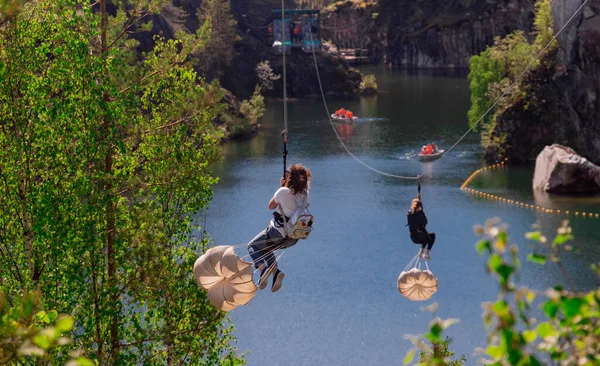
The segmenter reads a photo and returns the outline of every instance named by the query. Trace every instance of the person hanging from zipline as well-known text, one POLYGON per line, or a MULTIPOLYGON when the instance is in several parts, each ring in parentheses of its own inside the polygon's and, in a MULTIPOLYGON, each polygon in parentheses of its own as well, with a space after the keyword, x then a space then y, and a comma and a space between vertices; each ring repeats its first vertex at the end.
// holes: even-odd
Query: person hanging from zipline
POLYGON ((288 248, 296 244, 298 240, 306 238, 311 231, 313 219, 306 209, 310 204, 309 185, 310 187, 311 171, 300 164, 296 164, 289 167, 280 181, 281 188, 276 191, 267 206, 271 210, 277 209, 273 214, 273 218, 266 229, 257 235, 248 245, 248 250, 256 268, 260 270, 259 288, 263 289, 267 286, 269 277, 273 273, 272 293, 279 290, 285 275, 278 267, 274 251, 288 248))
POLYGON ((410 209, 407 214, 407 218, 410 235, 411 240, 416 244, 420 244, 421 248, 418 254, 419 257, 429 260, 431 259, 430 252, 435 241, 436 236, 435 233, 429 233, 426 229, 428 222, 427 218, 423 210, 423 207, 421 199, 420 186, 419 182, 417 198, 412 200, 410 209))

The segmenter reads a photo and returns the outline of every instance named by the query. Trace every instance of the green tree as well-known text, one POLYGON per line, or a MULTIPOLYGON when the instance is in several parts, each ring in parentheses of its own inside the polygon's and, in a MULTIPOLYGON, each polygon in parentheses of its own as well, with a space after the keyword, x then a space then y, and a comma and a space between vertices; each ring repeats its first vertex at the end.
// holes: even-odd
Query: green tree
POLYGON ((274 86, 274 81, 279 80, 282 75, 274 74, 269 61, 265 60, 257 64, 255 69, 257 77, 261 90, 264 89, 269 90, 273 90, 274 86))
MULTIPOLYGON (((536 37, 534 42, 530 44, 522 31, 516 31, 503 38, 496 37, 493 46, 489 47, 479 55, 472 56, 469 62, 470 71, 469 76, 471 95, 471 107, 468 113, 469 126, 474 126, 489 109, 491 111, 480 123, 482 145, 486 148, 493 145, 499 148, 502 144, 502 137, 492 138, 491 133, 495 125, 495 121, 499 113, 508 105, 527 97, 528 85, 521 79, 512 90, 504 95, 505 91, 512 85, 534 60, 536 55, 546 46, 553 36, 551 8, 549 0, 537 0, 535 7, 534 30, 536 37), (495 100, 499 101, 493 109, 492 106, 495 100)), ((538 59, 532 66, 529 72, 533 71, 542 64, 538 59)), ((549 49, 557 47, 555 45, 549 49)))
MULTIPOLYGON (((220 109, 221 90, 197 77, 190 58, 205 44, 211 23, 207 22, 194 34, 178 33, 173 41, 156 37, 153 50, 141 56, 136 53, 137 42, 130 35, 137 30, 148 29, 148 16, 159 11, 164 2, 144 0, 119 6, 115 16, 108 16, 105 0, 99 0, 99 11, 93 12, 88 3, 71 0, 46 0, 26 5, 1 33, 0 86, 0 194, 4 203, 0 209, 0 289, 10 296, 39 286, 45 305, 76 318, 74 340, 87 355, 101 364, 235 364, 241 362, 231 342, 231 330, 225 315, 212 307, 190 273, 194 261, 207 244, 193 234, 201 230, 196 215, 210 202, 213 179, 207 167, 218 158, 219 133, 210 122, 220 109)), ((66 353, 56 353, 57 363, 65 359, 66 353)))
POLYGON ((377 84, 375 75, 372 74, 368 74, 363 76, 359 87, 360 89, 361 94, 375 94, 377 91, 377 84))
POLYGON ((237 41, 241 39, 238 34, 237 27, 237 23, 232 15, 230 0, 203 0, 198 15, 200 23, 204 23, 209 20, 211 25, 209 38, 201 51, 200 56, 203 68, 205 72, 212 73, 218 76, 222 75, 226 67, 230 66, 235 54, 234 46, 237 41))
MULTIPOLYGON (((534 31, 536 35, 535 43, 539 50, 543 49, 552 39, 554 36, 554 28, 552 15, 551 2, 550 0, 538 0, 535 5, 534 31)), ((551 49, 557 47, 556 41, 552 44, 551 49)))
POLYGON ((248 121, 249 123, 253 125, 257 123, 259 118, 263 115, 265 111, 265 107, 264 98, 261 94, 261 87, 257 85, 253 94, 250 99, 242 101, 240 108, 240 111, 248 121))

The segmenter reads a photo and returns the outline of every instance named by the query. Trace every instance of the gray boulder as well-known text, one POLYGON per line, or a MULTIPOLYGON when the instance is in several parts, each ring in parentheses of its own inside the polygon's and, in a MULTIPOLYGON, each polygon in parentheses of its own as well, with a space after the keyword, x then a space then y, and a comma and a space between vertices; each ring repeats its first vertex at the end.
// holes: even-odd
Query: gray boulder
POLYGON ((541 153, 537 156, 533 182, 533 188, 552 193, 595 193, 600 192, 600 167, 592 163, 585 158, 578 155, 573 149, 557 144, 545 147, 541 153))

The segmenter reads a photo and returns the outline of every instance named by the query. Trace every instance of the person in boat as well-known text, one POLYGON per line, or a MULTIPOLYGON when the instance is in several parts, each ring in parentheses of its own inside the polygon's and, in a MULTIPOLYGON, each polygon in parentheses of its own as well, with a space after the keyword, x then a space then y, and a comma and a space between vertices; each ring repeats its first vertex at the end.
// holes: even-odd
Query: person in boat
POLYGON ((420 244, 421 246, 418 256, 427 260, 431 260, 430 252, 435 241, 435 233, 429 233, 426 229, 428 222, 427 218, 424 212, 420 192, 417 198, 412 200, 410 209, 407 214, 407 218, 410 235, 411 240, 416 244, 420 244))
POLYGON ((346 111, 342 108, 335 112, 334 116, 339 119, 343 119, 346 118, 346 111))
POLYGON ((423 155, 427 154, 426 153, 426 147, 424 144, 421 149, 421 152, 419 152, 423 155))
POLYGON ((346 110, 345 118, 348 119, 352 120, 353 118, 353 111, 352 113, 349 109, 347 112, 346 110))
POLYGON ((430 144, 432 145, 433 153, 438 153, 439 151, 437 145, 434 143, 430 144))
POLYGON ((433 154, 433 148, 431 144, 427 144, 426 149, 426 154, 428 155, 433 154))
MULTIPOLYGON (((288 238, 285 232, 284 223, 284 218, 280 212, 275 211, 268 227, 253 238, 248 245, 248 250, 256 268, 260 270, 259 288, 263 289, 267 286, 270 275, 273 274, 272 292, 278 291, 282 284, 285 274, 279 270, 274 251, 276 250, 288 248, 296 244, 298 240, 288 238)), ((311 177, 311 171, 300 164, 291 165, 287 170, 285 176, 280 179, 281 188, 279 188, 269 202, 268 207, 272 211, 280 206, 282 212, 286 217, 290 217, 299 208, 296 198, 301 202, 304 202, 304 207, 308 207, 310 203, 309 189, 311 177)))

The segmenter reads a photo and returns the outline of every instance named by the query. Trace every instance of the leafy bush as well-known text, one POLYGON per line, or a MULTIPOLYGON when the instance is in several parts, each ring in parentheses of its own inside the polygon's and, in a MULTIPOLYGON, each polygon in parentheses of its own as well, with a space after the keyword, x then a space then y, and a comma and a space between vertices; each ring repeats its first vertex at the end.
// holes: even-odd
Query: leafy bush
MULTIPOLYGON (((478 225, 473 229, 482 239, 475 245, 479 253, 487 257, 487 271, 497 279, 499 286, 498 298, 495 302, 483 303, 485 324, 488 331, 487 348, 477 350, 485 357, 479 363, 498 365, 542 365, 546 359, 551 359, 556 365, 597 365, 600 361, 600 290, 596 289, 585 293, 568 290, 558 285, 541 292, 524 287, 517 287, 515 282, 520 266, 518 255, 518 247, 510 242, 506 226, 501 224, 499 219, 487 220, 485 226, 478 225), (536 319, 530 315, 535 297, 545 297, 544 301, 539 305, 543 312, 543 319, 536 319)), ((564 221, 551 243, 540 231, 527 233, 525 237, 540 244, 542 250, 531 253, 527 257, 529 261, 544 265, 548 259, 559 266, 569 284, 568 275, 560 262, 560 251, 573 249, 568 243, 574 239, 568 221, 564 221)), ((433 342, 440 342, 443 331, 456 320, 436 320, 431 322, 429 332, 425 337, 433 342)), ((422 338, 409 336, 415 345, 421 349, 426 348, 422 338)), ((406 356, 405 363, 410 363, 414 355, 414 349, 406 356)), ((449 365, 447 358, 442 361, 435 360, 437 365, 449 365)), ((591 267, 600 277, 600 268, 595 265, 591 267)))
POLYGON ((360 92, 364 94, 371 94, 376 92, 378 87, 377 84, 375 76, 371 74, 362 77, 362 80, 360 84, 360 92))
POLYGON ((265 111, 265 106, 264 97, 260 94, 261 88, 257 85, 254 92, 252 96, 249 100, 245 100, 241 103, 240 110, 243 116, 247 119, 249 123, 253 125, 257 123, 259 118, 263 116, 265 111))
POLYGON ((269 90, 273 90, 274 85, 274 81, 279 80, 282 75, 274 74, 269 61, 268 61, 263 61, 257 64, 256 68, 256 72, 260 87, 269 90))

